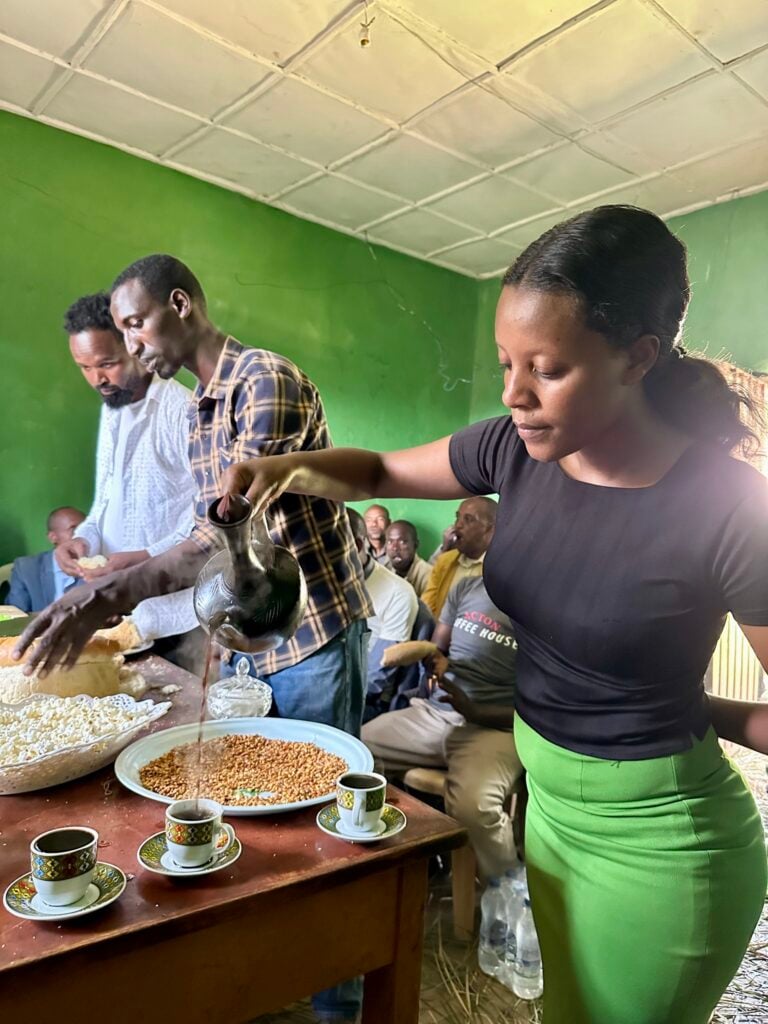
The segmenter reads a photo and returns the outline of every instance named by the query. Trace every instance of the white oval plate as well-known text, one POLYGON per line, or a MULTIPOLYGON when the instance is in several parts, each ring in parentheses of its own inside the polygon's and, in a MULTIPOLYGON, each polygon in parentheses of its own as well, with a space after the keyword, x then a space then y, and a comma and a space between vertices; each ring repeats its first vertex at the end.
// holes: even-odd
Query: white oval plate
MULTIPOLYGON (((349 771, 366 772, 373 770, 373 755, 360 740, 336 728, 307 721, 278 718, 235 718, 226 720, 206 722, 203 727, 203 740, 226 735, 260 735, 272 739, 313 743, 322 749, 346 760, 349 771)), ((115 762, 115 773, 122 784, 139 795, 164 804, 172 804, 173 798, 163 796, 142 786, 139 777, 140 769, 149 762, 163 755, 176 746, 194 741, 198 733, 198 724, 192 723, 156 732, 141 739, 124 749, 115 762)), ((223 813, 234 816, 266 815, 291 811, 328 802, 335 797, 335 790, 308 800, 269 805, 223 806, 223 813)))

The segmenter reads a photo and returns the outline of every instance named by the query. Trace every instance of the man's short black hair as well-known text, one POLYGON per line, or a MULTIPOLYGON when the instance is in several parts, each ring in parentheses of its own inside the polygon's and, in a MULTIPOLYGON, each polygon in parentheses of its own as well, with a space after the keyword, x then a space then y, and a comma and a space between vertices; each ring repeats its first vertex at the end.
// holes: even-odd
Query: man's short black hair
POLYGON ((137 260, 120 273, 112 285, 112 292, 127 281, 138 280, 146 291, 156 300, 165 303, 174 289, 180 289, 186 292, 191 298, 199 300, 205 307, 205 297, 199 281, 190 269, 176 257, 166 254, 152 254, 137 260))
POLYGON ((110 312, 110 297, 105 291, 84 296, 75 301, 66 311, 64 319, 64 329, 68 335, 75 335, 90 329, 112 331, 122 342, 122 336, 115 325, 110 312))
POLYGON ((391 522, 387 530, 387 532, 394 527, 397 527, 410 534, 412 542, 416 548, 418 546, 419 540, 416 528, 410 521, 404 520, 396 520, 391 522))
POLYGON ((367 543, 367 533, 363 517, 354 509, 348 507, 346 510, 353 536, 358 540, 363 541, 367 543))

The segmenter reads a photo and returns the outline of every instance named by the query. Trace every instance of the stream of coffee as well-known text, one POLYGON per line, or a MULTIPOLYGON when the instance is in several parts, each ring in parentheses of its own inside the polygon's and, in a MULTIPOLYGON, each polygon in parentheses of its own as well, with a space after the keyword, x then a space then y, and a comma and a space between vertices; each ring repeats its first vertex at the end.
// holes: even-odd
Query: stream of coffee
POLYGON ((196 744, 196 749, 192 774, 195 801, 194 812, 200 815, 201 811, 199 801, 203 795, 201 791, 202 785, 202 779, 203 727, 206 715, 208 689, 210 684, 210 675, 214 649, 214 642, 209 635, 203 673, 201 679, 201 699, 196 744))

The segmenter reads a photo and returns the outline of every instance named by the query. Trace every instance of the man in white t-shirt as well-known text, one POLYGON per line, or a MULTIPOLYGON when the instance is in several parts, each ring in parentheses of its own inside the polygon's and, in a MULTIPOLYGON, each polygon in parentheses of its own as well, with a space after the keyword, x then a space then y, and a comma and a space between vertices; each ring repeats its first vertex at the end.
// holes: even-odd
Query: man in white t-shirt
MULTIPOLYGON (((190 391, 174 380, 160 380, 129 355, 111 317, 109 296, 103 293, 82 297, 70 307, 64 318, 72 356, 89 385, 99 393, 103 401, 98 436, 94 501, 86 520, 76 529, 74 539, 58 546, 54 555, 61 569, 69 575, 90 579, 133 566, 183 541, 192 532, 195 486, 189 463, 188 448, 190 391), (77 563, 79 558, 102 555, 108 560, 103 568, 85 569, 77 563)), ((178 592, 140 602, 130 615, 140 644, 171 637, 159 646, 163 654, 189 667, 197 663, 199 633, 180 639, 198 626, 192 603, 192 588, 178 592)))
POLYGON ((410 639, 418 611, 418 599, 412 586, 404 579, 378 563, 372 554, 364 520, 355 510, 349 508, 347 512, 365 577, 365 585, 374 608, 374 615, 367 620, 371 633, 368 649, 368 685, 364 721, 368 721, 373 715, 387 708, 393 695, 397 667, 383 668, 381 664, 382 654, 387 647, 410 639))

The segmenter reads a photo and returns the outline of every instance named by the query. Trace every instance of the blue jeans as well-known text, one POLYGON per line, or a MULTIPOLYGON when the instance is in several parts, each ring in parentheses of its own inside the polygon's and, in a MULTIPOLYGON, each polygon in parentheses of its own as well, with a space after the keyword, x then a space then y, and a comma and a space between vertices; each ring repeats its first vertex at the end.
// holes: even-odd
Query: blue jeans
MULTIPOLYGON (((365 620, 357 620, 322 648, 295 665, 263 678, 273 689, 273 712, 280 717, 303 719, 331 725, 359 738, 367 685, 367 647, 369 631, 365 620)), ((363 979, 359 976, 312 996, 313 1010, 322 1021, 353 1021, 361 1010, 363 979)), ((235 654, 228 665, 222 665, 222 676, 234 675, 234 666, 242 655, 235 654)), ((254 662, 249 658, 252 672, 254 662)))

